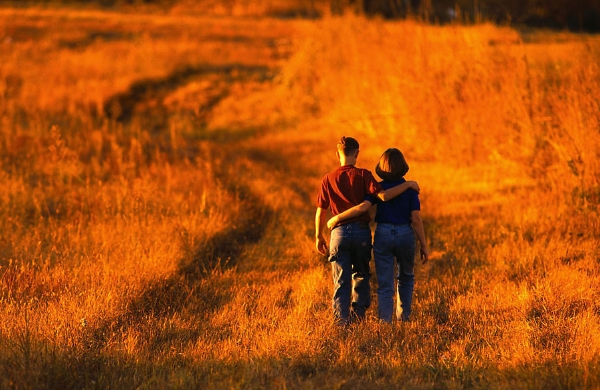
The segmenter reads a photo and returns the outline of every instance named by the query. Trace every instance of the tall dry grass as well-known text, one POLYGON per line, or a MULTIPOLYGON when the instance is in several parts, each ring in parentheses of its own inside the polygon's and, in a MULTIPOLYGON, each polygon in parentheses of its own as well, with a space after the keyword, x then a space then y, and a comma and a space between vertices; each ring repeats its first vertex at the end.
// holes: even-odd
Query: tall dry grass
POLYGON ((109 388, 156 387, 261 388, 361 388, 379 386, 398 388, 591 388, 598 387, 599 331, 597 235, 598 229, 598 39, 566 34, 527 35, 490 25, 434 27, 410 22, 387 23, 350 16, 311 21, 99 12, 52 9, 0 10, 0 120, 0 227, 0 384, 8 388, 109 388), (320 176, 337 165, 332 146, 343 134, 357 136, 363 145, 359 165, 372 168, 383 149, 395 145, 404 151, 411 166, 409 177, 419 180, 427 235, 438 258, 418 268, 414 322, 390 327, 371 318, 345 333, 331 327, 329 267, 312 249, 314 197, 320 176))
POLYGON ((547 175, 553 186, 572 178, 581 190, 598 187, 596 156, 598 133, 592 130, 598 128, 598 103, 593 92, 598 84, 598 41, 592 36, 568 36, 553 43, 551 33, 546 37, 550 42, 524 42, 516 30, 485 25, 473 27, 432 27, 409 22, 384 24, 365 22, 362 18, 349 17, 321 22, 318 30, 308 38, 301 53, 294 57, 283 76, 299 85, 297 100, 320 111, 322 119, 340 127, 359 130, 371 143, 407 145, 414 159, 446 162, 461 166, 469 164, 504 165, 527 171, 526 176, 540 179, 547 175))
POLYGON ((361 154, 366 167, 373 167, 380 152, 392 145, 404 150, 412 167, 409 175, 425 184, 422 196, 428 234, 435 248, 442 251, 441 259, 422 269, 417 291, 422 318, 418 320, 421 333, 433 335, 427 359, 419 355, 418 362, 431 361, 436 380, 442 379, 445 386, 505 387, 521 386, 546 387, 594 387, 599 351, 595 336, 598 327, 597 282, 598 173, 599 127, 600 112, 595 92, 599 86, 597 38, 590 36, 555 36, 551 34, 521 37, 516 31, 487 25, 472 27, 434 27, 408 23, 384 24, 366 22, 358 17, 324 22, 287 69, 287 85, 300 84, 297 96, 307 110, 319 112, 319 130, 332 145, 340 134, 357 134, 368 147, 361 154), (483 380, 476 373, 486 372, 495 379, 483 380), (306 62, 316 65, 306 71, 306 62), (568 367, 569 374, 556 367, 568 367))

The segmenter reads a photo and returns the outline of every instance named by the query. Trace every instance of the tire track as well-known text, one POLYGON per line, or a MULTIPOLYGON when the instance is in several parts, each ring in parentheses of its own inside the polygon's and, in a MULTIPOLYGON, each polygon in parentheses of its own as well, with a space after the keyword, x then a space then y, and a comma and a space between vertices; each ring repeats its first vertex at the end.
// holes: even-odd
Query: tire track
POLYGON ((127 124, 131 122, 134 117, 142 121, 144 127, 157 132, 165 129, 170 112, 164 103, 164 98, 170 93, 196 80, 217 76, 219 83, 213 83, 213 92, 201 110, 205 114, 209 112, 223 99, 229 95, 229 86, 236 82, 243 82, 249 80, 264 82, 271 80, 275 72, 267 66, 235 64, 219 65, 207 64, 183 66, 165 77, 139 80, 132 84, 127 91, 116 94, 106 100, 103 105, 103 114, 115 121, 127 124))
MULTIPOLYGON (((213 170, 212 179, 219 183, 239 205, 244 212, 235 214, 226 229, 203 241, 195 248, 179 260, 178 271, 168 278, 156 281, 148 285, 138 297, 127 304, 126 309, 119 315, 106 320, 90 332, 90 353, 96 353, 106 347, 114 339, 125 333, 128 328, 139 326, 148 318, 167 318, 191 305, 198 311, 209 313, 226 303, 231 298, 216 290, 210 283, 203 283, 215 271, 234 267, 246 249, 261 240, 274 215, 273 211, 262 200, 260 194, 253 193, 243 174, 235 181, 224 182, 220 178, 229 177, 232 172, 240 172, 246 158, 253 157, 242 152, 239 144, 225 148, 218 138, 213 140, 209 139, 204 141, 207 148, 204 158, 209 158, 213 170), (227 164, 220 164, 226 160, 227 164)), ((151 121, 156 123, 158 115, 167 118, 169 111, 163 106, 164 112, 151 107, 148 102, 162 99, 167 93, 203 75, 219 74, 229 82, 244 80, 250 77, 268 77, 270 70, 264 67, 241 67, 233 65, 227 66, 189 67, 174 73, 163 79, 141 81, 132 85, 127 93, 117 95, 107 101, 107 107, 120 106, 118 113, 113 119, 126 122, 139 117, 144 110, 150 110, 149 116, 151 121)), ((209 112, 219 100, 214 100, 202 109, 209 112)), ((224 98, 228 93, 224 89, 219 96, 224 98)), ((255 133, 251 132, 244 137, 251 137, 255 133)), ((240 141, 228 141, 234 144, 240 141)))
MULTIPOLYGON (((145 320, 151 317, 155 320, 162 318, 166 319, 192 304, 195 311, 211 312, 225 303, 231 298, 205 282, 215 270, 234 267, 246 249, 261 240, 274 215, 274 211, 266 205, 259 194, 254 194, 244 177, 225 183, 218 178, 228 177, 228 172, 240 171, 244 158, 252 158, 241 153, 238 147, 225 148, 218 139, 213 140, 207 139, 206 144, 209 150, 204 157, 210 159, 210 164, 213 168, 213 180, 219 181, 244 212, 235 214, 228 228, 209 238, 180 259, 178 269, 172 276, 149 284, 139 296, 126 304, 124 311, 117 316, 106 319, 96 327, 88 330, 88 349, 91 356, 97 355, 115 339, 119 339, 129 328, 143 326, 145 320), (222 167, 220 161, 228 161, 222 167)), ((237 64, 219 65, 205 64, 180 68, 164 78, 141 80, 131 85, 129 89, 106 100, 104 104, 105 114, 113 120, 128 125, 133 119, 143 121, 145 128, 155 131, 150 135, 157 135, 166 128, 171 111, 161 102, 169 93, 191 82, 208 77, 215 79, 216 89, 201 109, 208 114, 224 98, 229 95, 228 86, 236 82, 253 81, 269 81, 273 76, 273 70, 265 66, 250 66, 237 64)))
MULTIPOLYGON (((230 297, 217 292, 210 283, 202 283, 202 281, 208 279, 215 270, 221 271, 235 266, 246 249, 262 239, 268 226, 274 217, 275 212, 262 201, 260 195, 254 194, 244 182, 237 182, 224 188, 241 204, 242 213, 237 213, 227 229, 202 242, 188 255, 180 259, 178 270, 169 278, 156 281, 148 286, 137 298, 129 302, 125 311, 117 317, 109 318, 90 332, 90 352, 101 350, 115 338, 124 333, 126 329, 137 326, 149 317, 158 318, 168 318, 177 312, 184 310, 189 303, 197 310, 208 314, 229 301, 230 297)), ((227 154, 226 158, 235 165, 234 157, 227 154)), ((216 181, 221 175, 218 168, 214 175, 216 181)), ((217 151, 222 146, 215 144, 214 147, 217 151)))

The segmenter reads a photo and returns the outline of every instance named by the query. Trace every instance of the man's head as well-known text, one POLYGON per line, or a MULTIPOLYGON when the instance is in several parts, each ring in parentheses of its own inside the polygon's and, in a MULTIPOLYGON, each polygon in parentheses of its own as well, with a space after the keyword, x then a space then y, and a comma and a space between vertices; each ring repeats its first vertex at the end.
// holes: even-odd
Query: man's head
POLYGON ((401 151, 396 148, 389 148, 384 152, 380 158, 380 160, 375 169, 378 176, 387 181, 396 181, 401 179, 408 171, 409 167, 401 151))
POLYGON ((357 140, 351 137, 347 137, 343 136, 340 141, 337 145, 337 150, 340 157, 345 156, 346 158, 351 157, 356 157, 358 153, 359 149, 359 144, 357 140))

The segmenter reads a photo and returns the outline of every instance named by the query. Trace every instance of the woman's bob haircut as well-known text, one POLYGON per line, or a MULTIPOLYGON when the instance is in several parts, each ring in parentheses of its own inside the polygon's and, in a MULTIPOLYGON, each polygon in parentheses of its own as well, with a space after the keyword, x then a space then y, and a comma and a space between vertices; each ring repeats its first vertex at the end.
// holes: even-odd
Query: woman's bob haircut
POLYGON ((388 148, 382 155, 375 169, 375 171, 379 177, 385 181, 398 181, 409 171, 409 167, 401 151, 396 148, 388 148))

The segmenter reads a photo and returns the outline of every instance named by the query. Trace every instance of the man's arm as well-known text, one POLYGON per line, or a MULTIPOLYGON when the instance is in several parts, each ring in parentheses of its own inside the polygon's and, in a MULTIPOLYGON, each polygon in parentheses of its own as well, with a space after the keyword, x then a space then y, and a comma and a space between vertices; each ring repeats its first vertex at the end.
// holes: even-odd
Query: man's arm
POLYGON ((390 200, 396 197, 402 193, 409 189, 413 189, 418 192, 420 191, 417 181, 406 181, 406 182, 391 188, 380 191, 377 195, 381 200, 386 201, 390 200))
POLYGON ((326 256, 328 251, 327 244, 323 236, 323 233, 325 226, 326 210, 318 207, 316 211, 315 220, 315 227, 316 247, 317 251, 324 256, 326 256))
POLYGON ((423 225, 419 210, 413 210, 411 213, 411 221, 416 235, 420 243, 420 256, 422 260, 422 264, 424 264, 428 261, 429 257, 429 250, 427 246, 423 225))
POLYGON ((360 204, 353 207, 329 219, 327 223, 327 227, 331 229, 337 225, 338 223, 358 216, 368 211, 372 204, 370 201, 366 200, 360 204))

